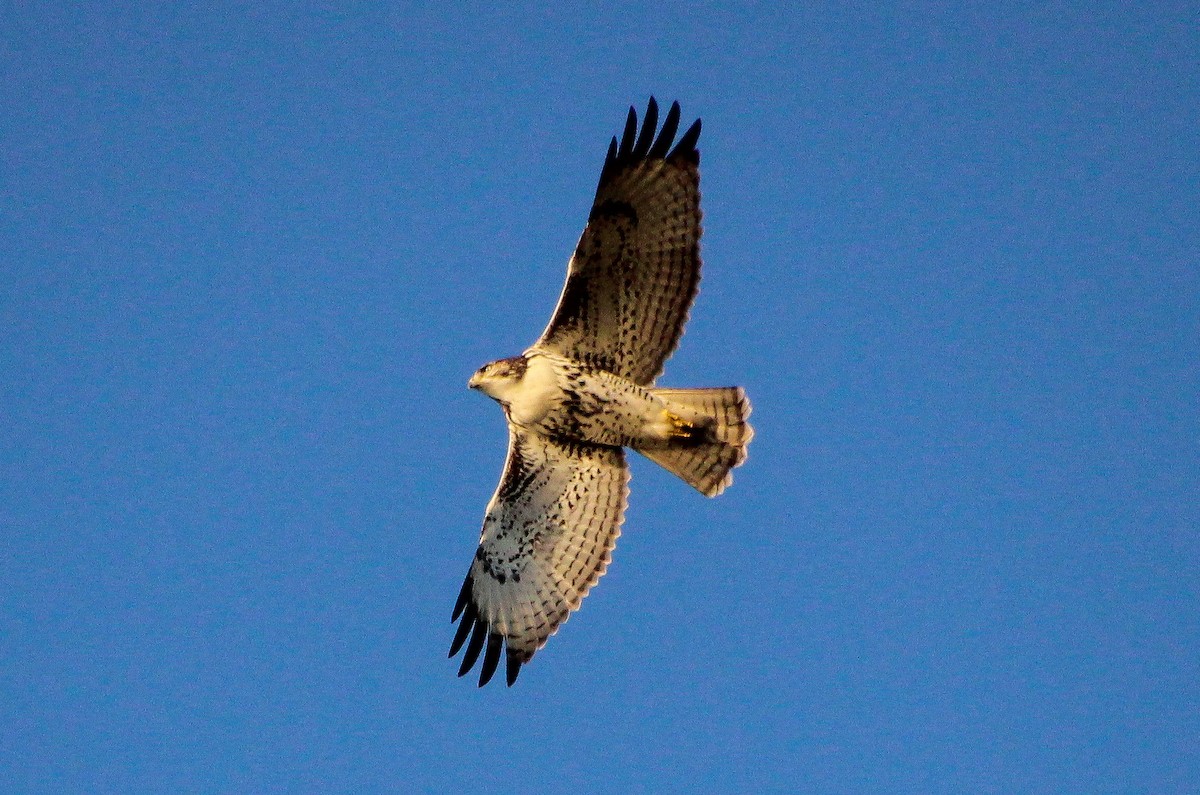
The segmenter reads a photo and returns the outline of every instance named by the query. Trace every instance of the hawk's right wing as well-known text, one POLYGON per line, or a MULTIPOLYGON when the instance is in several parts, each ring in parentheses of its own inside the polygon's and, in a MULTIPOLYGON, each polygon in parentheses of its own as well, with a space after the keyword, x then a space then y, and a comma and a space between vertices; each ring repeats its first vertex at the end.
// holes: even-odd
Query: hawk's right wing
POLYGON ((454 609, 452 620, 462 619, 450 649, 451 658, 467 643, 459 674, 464 676, 473 666, 487 642, 478 684, 487 684, 497 668, 502 646, 506 646, 506 680, 511 687, 521 668, 569 616, 606 569, 619 532, 627 496, 628 473, 622 449, 579 443, 560 443, 510 427, 509 451, 502 480, 488 507, 478 549, 454 609))

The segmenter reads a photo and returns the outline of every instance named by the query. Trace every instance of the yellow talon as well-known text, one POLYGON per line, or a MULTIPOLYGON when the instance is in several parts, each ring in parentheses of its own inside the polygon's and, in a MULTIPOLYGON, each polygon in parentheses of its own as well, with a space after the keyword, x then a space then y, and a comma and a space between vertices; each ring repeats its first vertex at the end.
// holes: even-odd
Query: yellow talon
POLYGON ((669 411, 664 411, 666 420, 673 426, 670 435, 674 437, 688 438, 694 435, 696 428, 695 424, 687 421, 675 414, 669 411))

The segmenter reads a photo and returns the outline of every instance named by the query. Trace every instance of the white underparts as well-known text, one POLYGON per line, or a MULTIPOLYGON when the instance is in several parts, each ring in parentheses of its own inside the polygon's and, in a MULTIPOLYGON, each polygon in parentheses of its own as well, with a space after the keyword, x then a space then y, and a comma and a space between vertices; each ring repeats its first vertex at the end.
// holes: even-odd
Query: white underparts
POLYGON ((530 356, 523 377, 516 379, 502 379, 490 380, 482 385, 483 391, 508 407, 510 420, 516 425, 526 427, 534 426, 546 417, 548 413, 560 404, 562 395, 553 364, 543 356, 530 356))
MULTIPOLYGON (((520 367, 513 366, 510 360, 501 360, 484 368, 470 382, 506 407, 509 422, 515 427, 531 433, 617 447, 656 448, 675 446, 682 440, 693 440, 700 427, 712 423, 710 413, 718 407, 705 405, 694 411, 687 403, 677 405, 658 396, 656 390, 639 385, 617 375, 592 368, 554 353, 531 349, 525 352, 520 367)), ((670 394, 688 394, 677 389, 670 394)))

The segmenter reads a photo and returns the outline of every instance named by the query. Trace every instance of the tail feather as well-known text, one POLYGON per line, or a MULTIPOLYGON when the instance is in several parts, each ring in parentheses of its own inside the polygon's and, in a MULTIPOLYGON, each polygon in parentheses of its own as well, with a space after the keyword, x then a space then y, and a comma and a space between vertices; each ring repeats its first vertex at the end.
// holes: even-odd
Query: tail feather
POLYGON ((740 387, 717 388, 683 389, 656 388, 651 390, 653 394, 666 402, 669 410, 691 426, 690 431, 661 446, 648 446, 637 450, 707 496, 717 496, 732 482, 731 470, 742 463, 747 455, 746 448, 753 436, 753 430, 747 421, 752 407, 740 387))

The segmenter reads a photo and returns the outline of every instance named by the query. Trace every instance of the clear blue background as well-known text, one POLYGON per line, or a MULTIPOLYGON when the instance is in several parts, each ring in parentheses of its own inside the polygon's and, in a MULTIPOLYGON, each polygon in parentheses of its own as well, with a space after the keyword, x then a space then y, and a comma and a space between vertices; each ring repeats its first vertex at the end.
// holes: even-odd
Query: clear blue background
POLYGON ((1200 791, 1200 157, 1200 12, 1195 4, 1087 3, 825 7, 622 3, 474 10, 395 5, 6 4, 0 41, 0 522, 0 790, 11 792, 465 791, 1067 793, 1200 791), (449 615, 502 464, 506 437, 499 408, 464 387, 475 367, 530 344, 546 323, 585 216, 608 139, 651 93, 702 119, 705 278, 691 324, 663 384, 744 384, 755 403, 758 436, 732 490, 710 502, 638 458, 629 513, 610 573, 511 690, 454 678, 449 615))

